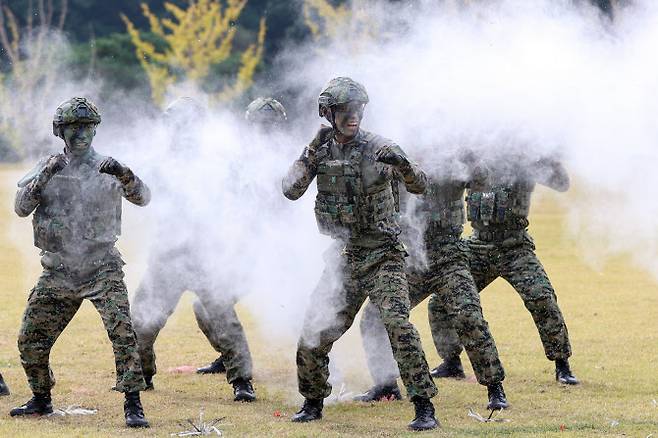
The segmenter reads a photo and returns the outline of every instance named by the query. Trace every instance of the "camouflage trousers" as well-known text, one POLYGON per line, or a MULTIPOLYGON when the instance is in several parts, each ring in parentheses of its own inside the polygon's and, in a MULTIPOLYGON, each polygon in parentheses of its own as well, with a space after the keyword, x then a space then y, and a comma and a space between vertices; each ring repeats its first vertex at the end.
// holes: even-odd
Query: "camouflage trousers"
MULTIPOLYGON (((435 321, 450 321, 455 330, 450 332, 459 346, 463 344, 469 357, 479 384, 487 385, 503 381, 505 376, 495 343, 481 309, 479 295, 469 269, 465 242, 444 243, 428 253, 429 268, 421 272, 408 268, 407 273, 411 308, 415 307, 429 296, 429 317, 431 326, 436 325, 435 321)), ((371 302, 365 308, 360 325, 360 329, 369 369, 375 385, 389 385, 394 383, 398 375, 389 342, 377 307, 371 302)), ((435 339, 435 344, 441 355, 447 353, 441 350, 446 343, 439 339, 435 339)))
MULTIPOLYGON (((539 332, 546 356, 550 360, 565 359, 571 356, 571 349, 566 325, 558 304, 555 292, 542 265, 536 256, 534 243, 528 233, 522 233, 518 237, 506 240, 504 244, 481 241, 473 237, 467 240, 468 245, 471 271, 479 292, 498 277, 502 277, 517 291, 531 315, 539 332)), ((454 357, 460 354, 462 347, 452 322, 447 318, 436 318, 431 323, 432 333, 440 355, 444 358, 454 357)), ((432 303, 429 310, 434 314, 432 310, 432 303)))
POLYGON ((217 275, 200 268, 201 264, 192 256, 179 255, 175 257, 153 258, 149 264, 145 277, 135 294, 132 305, 133 316, 144 373, 148 375, 155 375, 157 371, 154 345, 158 335, 175 309, 183 293, 187 290, 193 291, 197 297, 193 306, 196 319, 199 327, 215 350, 221 354, 227 371, 226 376, 229 383, 239 378, 252 379, 252 360, 245 333, 234 308, 235 299, 226 295, 226 291, 215 290, 210 280, 217 275))
POLYGON ((307 399, 323 399, 331 394, 331 386, 328 382, 329 374, 329 353, 334 343, 350 328, 356 315, 368 296, 380 314, 383 326, 392 347, 392 353, 398 365, 400 374, 410 397, 417 396, 431 398, 438 392, 432 380, 417 330, 409 321, 410 307, 404 265, 405 252, 400 245, 387 244, 376 248, 350 247, 333 262, 327 263, 319 284, 313 294, 305 316, 305 322, 296 353, 299 392, 307 399))
POLYGON ((142 391, 145 387, 135 334, 131 320, 127 289, 123 280, 122 263, 120 259, 106 263, 85 282, 73 282, 70 275, 62 269, 45 269, 29 296, 18 339, 18 346, 22 363, 33 393, 46 393, 55 385, 55 379, 49 364, 49 356, 52 346, 78 310, 84 299, 89 299, 100 315, 113 347, 116 367, 116 390, 122 392, 142 391))

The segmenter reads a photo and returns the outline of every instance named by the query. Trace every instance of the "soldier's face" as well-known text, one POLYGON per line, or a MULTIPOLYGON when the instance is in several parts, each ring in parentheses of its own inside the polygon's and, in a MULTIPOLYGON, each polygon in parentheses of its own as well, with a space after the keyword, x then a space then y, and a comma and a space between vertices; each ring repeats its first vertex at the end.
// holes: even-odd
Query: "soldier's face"
POLYGON ((89 150, 96 131, 94 123, 73 123, 64 126, 63 131, 63 135, 68 151, 74 155, 84 155, 89 150))
POLYGON ((357 102, 352 102, 338 105, 334 108, 334 122, 339 132, 346 137, 350 138, 355 136, 358 132, 363 115, 365 104, 357 102))

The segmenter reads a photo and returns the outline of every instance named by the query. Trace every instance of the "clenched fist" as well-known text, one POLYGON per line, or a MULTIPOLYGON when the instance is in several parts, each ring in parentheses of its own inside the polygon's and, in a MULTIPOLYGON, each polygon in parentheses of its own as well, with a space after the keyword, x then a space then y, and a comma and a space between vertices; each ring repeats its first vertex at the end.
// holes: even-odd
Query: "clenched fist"
POLYGON ((408 163, 408 160, 404 154, 399 147, 392 145, 385 145, 378 150, 375 155, 375 159, 379 162, 397 167, 408 163))
POLYGON ((130 170, 128 167, 123 165, 112 157, 107 157, 100 163, 99 168, 99 172, 109 174, 117 177, 121 177, 126 175, 130 170))

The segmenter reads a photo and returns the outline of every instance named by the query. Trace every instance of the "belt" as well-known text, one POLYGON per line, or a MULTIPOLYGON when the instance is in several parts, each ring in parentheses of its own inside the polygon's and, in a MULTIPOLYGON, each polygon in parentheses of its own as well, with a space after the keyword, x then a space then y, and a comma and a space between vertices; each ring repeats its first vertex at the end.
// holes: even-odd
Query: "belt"
POLYGON ((512 230, 500 229, 498 230, 473 230, 473 237, 478 240, 486 242, 501 242, 510 239, 521 238, 525 235, 525 230, 512 230))

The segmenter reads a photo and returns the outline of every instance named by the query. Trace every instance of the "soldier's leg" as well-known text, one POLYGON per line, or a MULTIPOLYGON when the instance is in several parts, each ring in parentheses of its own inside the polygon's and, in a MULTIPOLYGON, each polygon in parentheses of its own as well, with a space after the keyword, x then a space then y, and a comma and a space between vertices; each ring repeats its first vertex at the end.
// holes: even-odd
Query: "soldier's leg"
POLYGON ((242 325, 239 320, 234 308, 234 303, 232 299, 221 300, 215 297, 207 290, 198 290, 197 294, 198 298, 194 303, 194 310, 197 322, 212 346, 217 352, 221 353, 226 370, 226 376, 229 383, 233 383, 237 379, 252 380, 252 360, 246 336, 242 325))
POLYGON ((41 277, 29 296, 18 338, 18 347, 23 367, 33 393, 38 394, 49 393, 51 388, 56 383, 49 365, 49 355, 52 347, 58 337, 71 320, 81 305, 82 300, 66 294, 62 286, 48 274, 44 273, 41 277))
POLYGON ((101 276, 93 287, 94 293, 90 299, 100 315, 112 345, 115 358, 116 372, 116 384, 115 389, 120 392, 129 393, 141 391, 146 388, 137 342, 137 338, 132 324, 127 290, 123 278, 123 273, 119 270, 105 273, 101 276))
POLYGON ((145 277, 134 295, 131 314, 134 328, 137 338, 140 358, 144 375, 148 377, 155 375, 157 370, 156 363, 156 356, 154 350, 154 344, 159 332, 165 325, 169 317, 173 312, 185 289, 180 283, 176 276, 180 273, 171 266, 152 263, 147 270, 145 277))
MULTIPOLYGON (((446 313, 442 307, 442 300, 438 297, 434 296, 429 300, 428 307, 428 312, 430 327, 434 344, 440 357, 445 361, 458 361, 463 348, 458 334, 453 325, 452 317, 446 313)), ((466 251, 468 259, 468 264, 473 280, 478 291, 481 291, 496 278, 496 272, 494 272, 492 263, 488 251, 478 248, 472 249, 463 242, 457 247, 452 248, 456 251, 466 251)), ((458 264, 463 262, 456 257, 458 264)))
POLYGON ((567 327, 557 301, 557 297, 545 271, 534 251, 534 245, 528 237, 521 245, 501 250, 500 266, 501 276, 510 283, 522 298, 525 306, 531 314, 539 333, 547 358, 553 361, 557 359, 567 360, 571 355, 571 348, 568 336, 567 327))
MULTIPOLYGON (((505 375, 494 340, 482 312, 479 295, 470 272, 466 264, 457 262, 445 268, 445 272, 437 272, 434 283, 436 291, 432 297, 433 302, 431 307, 438 313, 452 321, 453 326, 458 337, 458 342, 463 345, 471 362, 474 372, 479 383, 486 386, 504 381, 505 375)), ((455 352, 444 352, 444 354, 454 354, 455 352)))
MULTIPOLYGON (((396 380, 399 375, 399 370, 393 354, 389 338, 377 307, 371 300, 366 306, 361 317, 360 326, 362 341, 370 374, 376 387, 396 386, 396 380)), ((409 287, 409 296, 411 308, 415 307, 429 295, 423 283, 423 273, 407 272, 407 276, 409 287)))
POLYGON ((384 259, 364 275, 363 282, 370 298, 379 311, 391 344, 393 355, 399 367, 400 375, 411 398, 429 399, 438 393, 430 375, 428 366, 418 332, 409 320, 410 305, 407 281, 404 270, 404 254, 396 250, 391 250, 384 259))
POLYGON ((351 326, 356 315, 365 300, 365 294, 348 278, 337 281, 337 273, 328 266, 323 273, 319 283, 311 298, 306 313, 301 336, 298 343, 296 358, 299 393, 309 400, 322 400, 331 394, 332 386, 328 383, 329 375, 329 354, 335 341, 339 339, 351 326))

